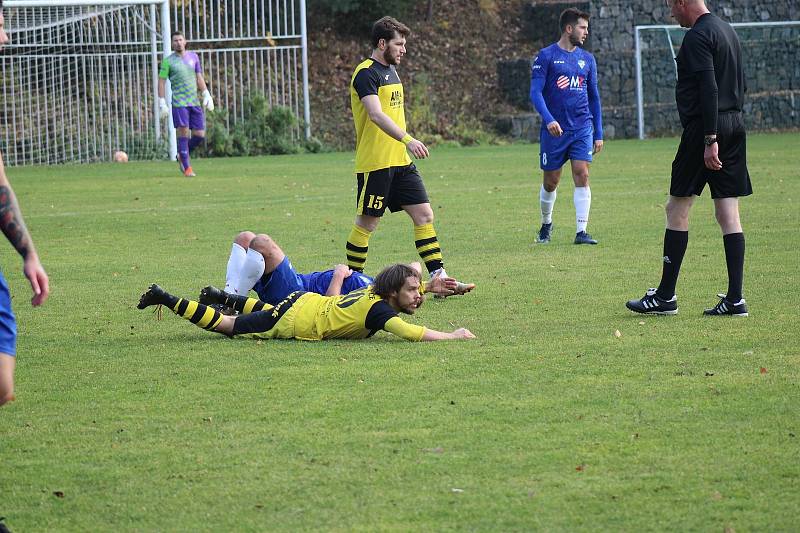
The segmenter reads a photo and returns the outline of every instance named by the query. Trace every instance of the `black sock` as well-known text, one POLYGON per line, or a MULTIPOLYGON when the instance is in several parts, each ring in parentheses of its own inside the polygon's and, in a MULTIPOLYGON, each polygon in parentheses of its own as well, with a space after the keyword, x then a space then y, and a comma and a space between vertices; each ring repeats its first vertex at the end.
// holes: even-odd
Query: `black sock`
POLYGON ((728 279, 727 300, 734 303, 739 302, 742 298, 743 270, 744 266, 745 246, 745 239, 743 233, 732 233, 723 236, 724 247, 725 251, 728 275, 728 279))
POLYGON ((657 292, 657 296, 665 300, 671 299, 675 294, 675 289, 681 265, 688 243, 688 231, 679 231, 667 229, 665 231, 663 250, 664 251, 662 277, 657 292))

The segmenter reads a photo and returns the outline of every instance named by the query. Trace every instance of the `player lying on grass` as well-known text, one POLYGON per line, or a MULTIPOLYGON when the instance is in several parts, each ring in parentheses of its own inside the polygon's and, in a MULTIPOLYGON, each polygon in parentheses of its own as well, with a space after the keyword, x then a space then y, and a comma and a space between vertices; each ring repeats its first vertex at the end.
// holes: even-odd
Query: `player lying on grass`
MULTIPOLYGON (((269 235, 243 231, 238 234, 234 240, 226 270, 225 292, 237 295, 247 295, 251 289, 257 293, 260 300, 271 305, 276 305, 294 291, 306 291, 328 296, 344 294, 369 286, 373 283, 373 278, 360 272, 355 272, 345 265, 338 265, 333 269, 302 274, 296 271, 289 259, 280 247, 269 235)), ((434 293, 439 296, 461 295, 472 290, 476 285, 461 283, 450 277, 436 276, 425 285, 425 291, 434 293)), ((421 265, 413 262, 411 266, 421 272, 421 265)), ((201 292, 200 303, 213 303, 205 300, 205 296, 201 292)))
POLYGON ((412 315, 424 302, 419 272, 406 264, 395 264, 386 268, 377 275, 373 285, 356 290, 347 295, 327 296, 297 290, 275 306, 245 296, 235 295, 210 287, 204 290, 208 299, 235 309, 241 314, 237 316, 226 316, 207 305, 173 296, 154 283, 141 297, 137 307, 141 309, 155 305, 166 305, 176 314, 204 329, 230 336, 245 336, 253 338, 292 338, 304 340, 318 340, 339 338, 360 339, 369 337, 381 329, 410 341, 427 341, 475 338, 466 328, 459 328, 451 332, 442 332, 407 323, 399 317, 399 313, 412 315))

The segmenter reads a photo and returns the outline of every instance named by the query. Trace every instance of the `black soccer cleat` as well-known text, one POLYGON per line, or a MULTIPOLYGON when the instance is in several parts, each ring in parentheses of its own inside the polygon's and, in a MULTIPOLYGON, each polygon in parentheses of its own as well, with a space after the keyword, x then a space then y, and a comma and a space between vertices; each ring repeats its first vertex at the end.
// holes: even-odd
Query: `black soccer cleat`
POLYGON ((725 294, 717 294, 720 299, 717 305, 712 308, 708 308, 703 311, 703 314, 707 316, 734 316, 745 317, 749 316, 748 309, 745 300, 743 299, 736 303, 730 302, 727 298, 725 294))
POLYGON ((549 243, 551 239, 552 227, 552 222, 547 224, 543 224, 538 232, 536 239, 536 243, 549 243))
POLYGON ((656 288, 649 288, 642 299, 630 300, 626 303, 626 307, 633 312, 644 314, 663 315, 674 315, 678 313, 677 300, 677 296, 673 295, 672 299, 665 300, 656 295, 656 288))
POLYGON ((226 294, 224 291, 213 286, 207 286, 201 290, 198 302, 205 305, 220 304, 224 304, 226 300, 226 294))
POLYGON ((141 310, 153 305, 161 305, 165 304, 167 300, 165 291, 161 287, 156 284, 152 284, 146 292, 141 295, 137 308, 141 310))
POLYGON ((594 245, 598 244, 598 241, 592 238, 592 236, 585 231, 577 232, 574 240, 574 244, 587 244, 594 245))

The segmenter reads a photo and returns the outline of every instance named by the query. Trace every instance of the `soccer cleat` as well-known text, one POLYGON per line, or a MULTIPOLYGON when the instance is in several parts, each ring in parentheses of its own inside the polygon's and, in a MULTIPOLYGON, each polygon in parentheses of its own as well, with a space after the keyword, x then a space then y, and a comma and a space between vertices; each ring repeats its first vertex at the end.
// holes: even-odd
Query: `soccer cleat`
POLYGON ((649 288, 642 299, 630 300, 625 304, 627 308, 634 312, 643 314, 666 315, 674 315, 678 313, 677 300, 677 296, 673 295, 672 299, 665 300, 656 295, 656 288, 649 288))
POLYGON ((748 309, 745 300, 743 299, 736 303, 730 302, 727 298, 725 294, 716 294, 720 299, 719 303, 712 308, 708 308, 703 311, 703 314, 707 316, 734 316, 745 317, 749 316, 748 309))
POLYGON ((137 308, 142 309, 154 305, 163 305, 166 301, 166 292, 161 287, 156 284, 152 284, 146 292, 141 295, 137 308))
POLYGON ((183 175, 186 177, 195 177, 196 175, 193 171, 191 166, 189 166, 183 171, 183 175))
POLYGON ((552 222, 547 224, 542 224, 542 225, 537 235, 536 240, 537 243, 549 243, 551 238, 552 228, 552 222))
POLYGON ((598 241, 592 238, 592 236, 585 231, 580 232, 576 233, 574 244, 587 244, 594 245, 598 244, 598 241))
POLYGON ((207 286, 201 290, 198 301, 202 304, 206 305, 217 304, 224 304, 226 299, 226 294, 224 291, 213 286, 207 286))

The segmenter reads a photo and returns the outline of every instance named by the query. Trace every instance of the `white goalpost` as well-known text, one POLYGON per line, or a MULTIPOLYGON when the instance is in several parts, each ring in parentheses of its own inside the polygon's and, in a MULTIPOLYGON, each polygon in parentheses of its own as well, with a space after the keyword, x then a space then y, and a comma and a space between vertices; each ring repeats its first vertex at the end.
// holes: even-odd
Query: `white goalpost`
POLYGON ((176 138, 170 117, 160 116, 157 92, 160 60, 171 52, 171 33, 174 28, 184 32, 192 50, 201 58, 205 79, 221 113, 215 116, 229 129, 244 119, 249 97, 262 94, 269 105, 288 108, 297 119, 296 137, 311 136, 307 49, 306 0, 4 0, 5 25, 11 40, 0 56, 0 146, 8 165, 74 163, 109 161, 117 149, 127 152, 131 159, 161 159, 176 156, 176 138))
POLYGON ((158 68, 162 54, 170 51, 169 1, 163 0, 5 0, 4 7, 6 25, 11 41, 0 56, 0 93, 3 101, 0 105, 0 142, 9 165, 104 161, 110 159, 116 150, 127 151, 132 158, 149 158, 175 151, 174 131, 169 120, 164 121, 160 115, 157 94, 158 68))
MULTIPOLYGON (((796 107, 795 96, 798 81, 794 66, 800 45, 800 21, 769 21, 732 23, 742 42, 748 91, 747 99, 757 104, 758 114, 752 119, 758 129, 791 127, 796 107), (770 98, 782 100, 776 105, 763 105, 763 101, 770 98), (790 118, 783 116, 789 110, 790 118), (794 69, 793 73, 786 69, 794 69)), ((648 135, 648 115, 652 121, 664 115, 666 109, 674 110, 674 89, 677 78, 677 66, 675 62, 677 51, 687 30, 676 25, 635 25, 636 94, 638 127, 638 139, 645 139, 648 135)))

